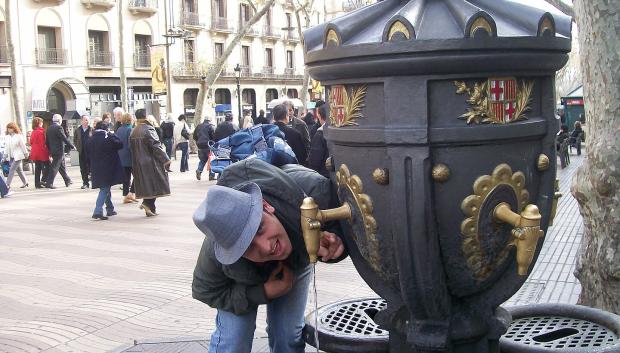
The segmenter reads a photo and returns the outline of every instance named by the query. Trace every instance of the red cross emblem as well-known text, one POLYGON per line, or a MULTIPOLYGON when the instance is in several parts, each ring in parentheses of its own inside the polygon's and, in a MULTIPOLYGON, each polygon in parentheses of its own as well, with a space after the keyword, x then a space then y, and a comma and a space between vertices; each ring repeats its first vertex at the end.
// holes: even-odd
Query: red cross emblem
POLYGON ((515 117, 516 96, 517 90, 516 79, 512 77, 506 78, 488 78, 488 85, 489 110, 492 115, 493 120, 499 123, 510 123, 515 117))

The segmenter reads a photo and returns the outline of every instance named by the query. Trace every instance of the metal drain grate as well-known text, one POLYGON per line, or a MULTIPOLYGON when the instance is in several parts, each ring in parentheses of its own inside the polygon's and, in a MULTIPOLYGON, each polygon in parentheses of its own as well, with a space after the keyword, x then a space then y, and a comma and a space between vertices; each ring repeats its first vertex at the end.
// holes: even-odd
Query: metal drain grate
POLYGON ((618 338, 615 333, 604 327, 595 323, 579 319, 555 316, 546 316, 544 317, 528 317, 515 320, 511 325, 508 331, 503 338, 522 344, 531 345, 554 349, 571 348, 584 348, 603 347, 618 344, 618 338))
POLYGON ((380 329, 376 323, 372 319, 376 313, 386 307, 386 302, 382 299, 370 299, 366 300, 356 301, 335 306, 320 314, 319 319, 320 324, 325 330, 340 334, 365 336, 370 335, 376 336, 389 335, 388 331, 380 329))

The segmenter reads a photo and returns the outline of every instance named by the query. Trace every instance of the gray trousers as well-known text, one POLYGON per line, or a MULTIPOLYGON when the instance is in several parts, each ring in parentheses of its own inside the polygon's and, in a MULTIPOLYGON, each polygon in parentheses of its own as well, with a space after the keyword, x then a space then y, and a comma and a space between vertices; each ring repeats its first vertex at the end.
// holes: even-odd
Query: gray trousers
POLYGON ((27 184, 27 180, 23 171, 22 164, 22 160, 15 161, 15 160, 11 158, 10 163, 10 167, 6 183, 9 188, 11 185, 12 180, 16 171, 17 171, 18 174, 21 180, 24 185, 27 184))

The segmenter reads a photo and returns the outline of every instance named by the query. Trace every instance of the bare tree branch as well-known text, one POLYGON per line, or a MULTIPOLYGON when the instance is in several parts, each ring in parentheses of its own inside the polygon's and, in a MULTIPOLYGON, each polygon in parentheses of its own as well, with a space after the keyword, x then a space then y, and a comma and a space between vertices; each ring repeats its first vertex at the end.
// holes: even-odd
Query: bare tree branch
MULTIPOLYGON (((223 67, 229 57, 235 48, 251 27, 265 15, 270 7, 274 4, 275 0, 268 0, 259 12, 254 13, 251 19, 242 26, 240 25, 238 32, 228 45, 222 54, 222 55, 207 71, 204 79, 201 79, 199 91, 196 104, 195 116, 201 119, 207 89, 213 85, 219 77, 223 67)), ((243 117, 239 117, 240 126, 242 126, 242 121, 243 117)))
POLYGON ((572 6, 565 3, 561 0, 544 0, 548 3, 552 5, 559 10, 565 14, 573 18, 574 20, 574 13, 573 8, 572 6))
POLYGON ((247 0, 245 1, 249 4, 253 11, 252 12, 252 13, 256 13, 257 12, 257 8, 253 1, 251 0, 247 0))
MULTIPOLYGON (((297 25, 298 34, 300 39, 302 48, 305 46, 305 41, 303 35, 300 12, 303 12, 305 16, 305 27, 309 27, 311 18, 309 11, 312 11, 314 4, 314 0, 308 0, 300 7, 295 9, 295 14, 297 25)), ((308 67, 304 67, 304 73, 302 83, 302 89, 300 93, 300 99, 303 105, 303 109, 307 109, 308 95, 309 75, 307 68, 308 67)))

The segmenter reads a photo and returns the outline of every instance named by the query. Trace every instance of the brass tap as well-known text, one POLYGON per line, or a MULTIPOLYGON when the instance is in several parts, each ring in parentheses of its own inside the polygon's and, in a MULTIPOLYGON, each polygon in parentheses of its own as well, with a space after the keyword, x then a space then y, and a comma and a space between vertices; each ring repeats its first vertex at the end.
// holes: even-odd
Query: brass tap
POLYGON ((544 236, 544 231, 540 230, 541 215, 537 206, 532 204, 526 206, 520 215, 512 211, 509 204, 503 202, 496 206, 493 213, 494 218, 500 221, 510 224, 514 227, 512 234, 515 238, 513 242, 517 249, 517 254, 518 274, 522 276, 526 276, 530 265, 531 265, 539 238, 544 236))
POLYGON ((352 218, 350 205, 345 202, 341 207, 325 210, 320 210, 312 197, 305 197, 301 206, 301 224, 304 240, 311 264, 317 262, 317 254, 319 249, 321 234, 321 227, 322 223, 334 220, 349 220, 352 218))
POLYGON ((553 226, 554 219, 557 211, 557 209, 559 198, 563 196, 564 195, 560 192, 559 185, 559 180, 555 178, 554 189, 554 198, 552 204, 552 208, 550 217, 549 222, 549 226, 553 226))

